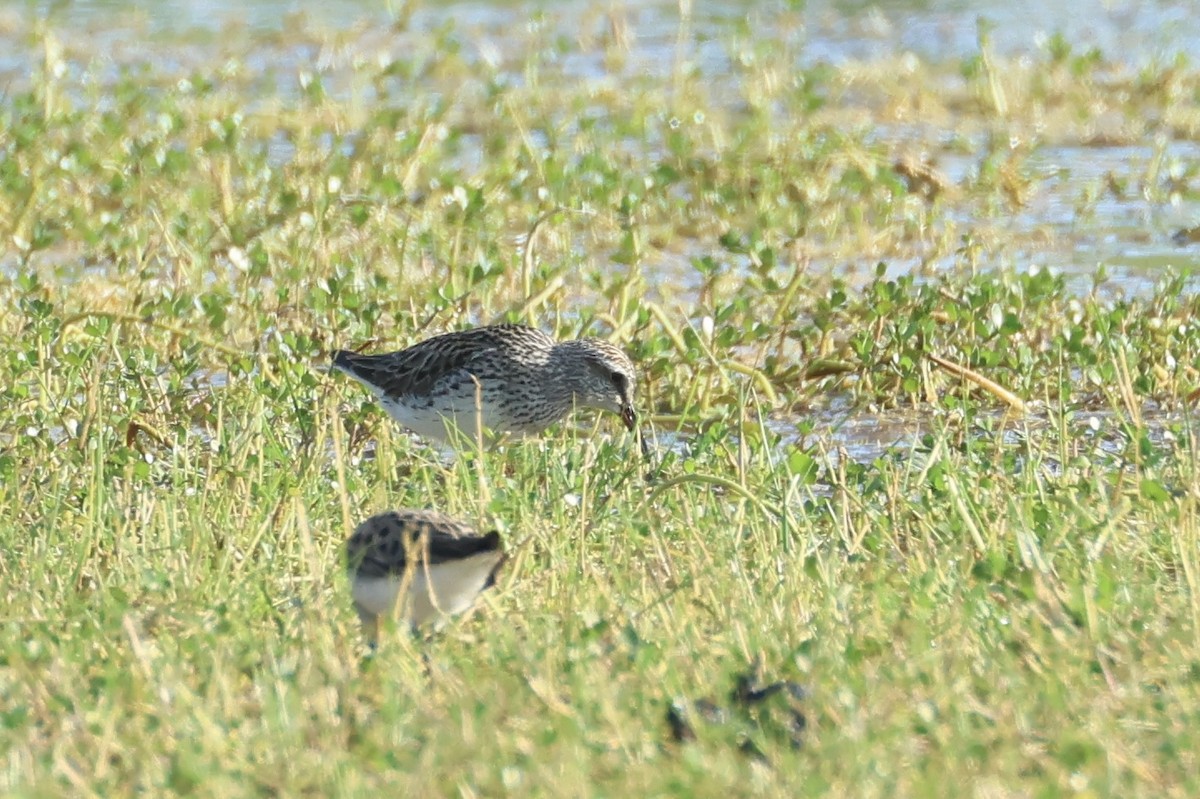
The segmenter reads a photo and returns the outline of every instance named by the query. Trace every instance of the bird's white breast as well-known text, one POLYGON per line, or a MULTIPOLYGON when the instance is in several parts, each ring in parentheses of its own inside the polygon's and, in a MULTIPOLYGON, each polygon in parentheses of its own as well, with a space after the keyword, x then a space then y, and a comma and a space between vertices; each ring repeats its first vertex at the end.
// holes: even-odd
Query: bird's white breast
POLYGON ((496 409, 485 400, 477 411, 475 396, 446 394, 431 403, 424 398, 379 396, 381 404, 393 419, 420 436, 448 443, 462 437, 469 442, 478 438, 477 421, 481 420, 484 430, 496 428, 497 420, 496 409))
POLYGON ((485 552, 464 559, 433 564, 418 565, 409 575, 396 575, 368 578, 352 577, 352 592, 355 603, 370 614, 381 615, 392 613, 405 580, 409 579, 408 592, 400 612, 410 624, 419 625, 435 617, 455 615, 469 609, 483 588, 502 556, 501 552, 485 552))

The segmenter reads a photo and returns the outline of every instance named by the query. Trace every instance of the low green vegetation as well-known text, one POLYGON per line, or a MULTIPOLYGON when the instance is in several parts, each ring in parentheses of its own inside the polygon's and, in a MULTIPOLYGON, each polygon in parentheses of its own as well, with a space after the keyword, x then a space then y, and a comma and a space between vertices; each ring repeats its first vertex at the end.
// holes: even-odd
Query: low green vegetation
POLYGON ((960 63, 909 59, 803 66, 795 11, 727 28, 720 65, 698 58, 686 29, 668 58, 647 65, 626 17, 587 15, 570 38, 548 17, 499 29, 313 31, 294 21, 272 36, 233 29, 216 41, 171 38, 115 63, 69 28, 8 22, 39 69, 9 86, 0 117, 0 726, 0 786, 10 795, 380 795, 1193 796, 1200 792, 1200 486, 1193 414, 1200 385, 1200 302, 1186 261, 1128 284, 1056 267, 1105 228, 1105 203, 1195 203, 1198 174, 1173 148, 1200 132, 1200 72, 1184 61, 1135 68, 1053 37, 1034 59, 997 55, 982 32, 979 54, 960 63), (399 348, 435 332, 499 320, 526 321, 561 336, 612 336, 639 363, 650 460, 614 420, 582 416, 544 438, 446 460, 396 428, 356 384, 323 371, 332 347, 399 348), (397 506, 435 507, 504 533, 512 557, 477 612, 420 641, 396 631, 369 657, 348 599, 340 546, 361 518, 397 506), (1116 146, 1134 154, 1103 175, 1048 166, 1042 152, 1078 148, 1078 166, 1116 146), (747 705, 730 694, 745 676, 804 685, 747 705), (1049 207, 1072 209, 1068 226, 1042 220, 1049 207))

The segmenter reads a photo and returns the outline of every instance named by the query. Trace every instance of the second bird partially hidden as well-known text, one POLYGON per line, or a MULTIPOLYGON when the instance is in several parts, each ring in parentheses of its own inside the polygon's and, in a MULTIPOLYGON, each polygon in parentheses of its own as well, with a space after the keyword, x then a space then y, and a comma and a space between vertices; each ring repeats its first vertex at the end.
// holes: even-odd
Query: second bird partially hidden
POLYGON ((431 338, 402 351, 370 355, 338 350, 333 357, 333 367, 351 376, 371 390, 392 418, 423 437, 454 444, 460 435, 473 442, 477 434, 476 420, 481 418, 483 428, 498 433, 535 434, 567 416, 576 407, 594 408, 619 414, 626 427, 632 430, 637 422, 633 402, 637 373, 626 354, 604 340, 586 339, 557 342, 538 329, 520 325, 502 324, 449 333, 431 338))
POLYGON ((470 608, 479 594, 495 583, 495 575, 504 559, 499 533, 494 531, 481 536, 471 527, 437 511, 403 509, 377 514, 362 522, 347 541, 346 554, 353 600, 368 639, 373 643, 377 638, 379 617, 396 612, 398 600, 400 615, 415 628, 422 624, 461 613, 470 608))

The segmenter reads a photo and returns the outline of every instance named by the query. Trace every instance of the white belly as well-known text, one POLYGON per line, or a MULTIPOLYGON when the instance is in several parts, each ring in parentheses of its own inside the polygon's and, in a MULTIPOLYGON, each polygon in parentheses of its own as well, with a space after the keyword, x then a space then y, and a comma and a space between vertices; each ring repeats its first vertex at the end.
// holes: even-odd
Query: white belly
POLYGON ((481 415, 484 430, 491 429, 496 421, 485 406, 481 414, 477 414, 476 409, 463 403, 424 407, 419 404, 381 396, 380 402, 389 415, 395 420, 421 437, 447 443, 454 443, 461 440, 467 443, 477 440, 477 421, 481 415))
POLYGON ((408 580, 408 592, 398 613, 412 625, 420 625, 432 619, 459 614, 470 608, 503 555, 498 552, 486 552, 461 560, 429 565, 419 565, 410 574, 375 578, 359 578, 352 576, 352 595, 357 606, 371 615, 380 616, 392 613, 397 603, 401 589, 408 580))

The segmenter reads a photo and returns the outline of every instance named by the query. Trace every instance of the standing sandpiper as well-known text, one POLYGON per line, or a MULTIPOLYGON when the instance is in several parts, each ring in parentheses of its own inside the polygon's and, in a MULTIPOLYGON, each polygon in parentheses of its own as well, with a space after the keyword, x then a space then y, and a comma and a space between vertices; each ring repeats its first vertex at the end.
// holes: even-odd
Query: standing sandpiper
POLYGON ((494 531, 481 536, 471 527, 436 511, 403 509, 376 514, 361 523, 347 542, 346 553, 353 600, 368 640, 374 644, 377 636, 379 615, 392 613, 403 593, 400 614, 415 628, 428 621, 441 619, 467 611, 482 591, 494 584, 496 573, 504 559, 499 533, 494 531))
POLYGON ((503 324, 438 335, 399 352, 367 355, 341 350, 333 355, 333 367, 365 384, 394 419, 423 437, 453 444, 456 434, 476 440, 476 420, 482 418, 482 427, 497 433, 536 434, 568 415, 577 406, 617 412, 628 429, 633 430, 637 419, 632 403, 637 373, 627 356, 612 344, 595 338, 556 342, 541 330, 521 325, 503 324))

